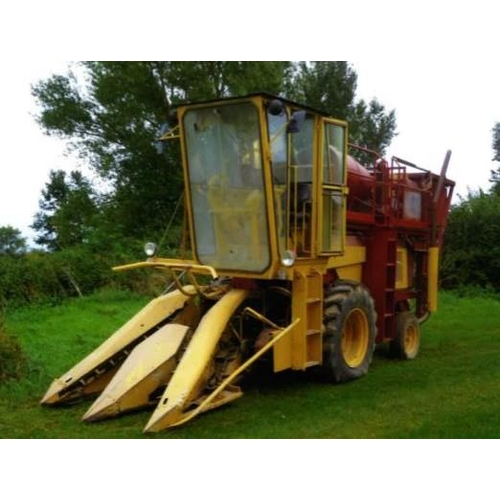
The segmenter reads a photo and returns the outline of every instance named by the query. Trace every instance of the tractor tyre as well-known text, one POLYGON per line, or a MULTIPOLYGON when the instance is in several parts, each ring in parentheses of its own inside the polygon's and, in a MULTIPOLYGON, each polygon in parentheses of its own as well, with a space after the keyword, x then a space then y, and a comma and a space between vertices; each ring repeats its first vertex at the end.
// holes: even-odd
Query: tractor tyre
POLYGON ((415 315, 409 311, 402 311, 396 318, 396 336, 391 342, 390 349, 393 356, 400 359, 409 360, 414 359, 418 355, 420 344, 420 325, 415 315))
POLYGON ((372 359, 376 334, 376 314, 373 300, 367 289, 357 282, 339 281, 325 293, 324 306, 323 364, 322 371, 327 381, 337 383, 347 382, 358 378, 366 374, 372 359))

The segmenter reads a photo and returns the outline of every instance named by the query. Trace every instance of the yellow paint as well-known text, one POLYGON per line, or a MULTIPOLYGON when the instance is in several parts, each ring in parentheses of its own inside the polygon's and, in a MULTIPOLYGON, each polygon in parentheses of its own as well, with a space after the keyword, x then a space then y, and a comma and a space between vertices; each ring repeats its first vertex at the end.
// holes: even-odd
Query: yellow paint
MULTIPOLYGON (((121 351, 127 346, 160 322, 184 306, 189 298, 177 290, 153 300, 90 354, 61 377, 52 383, 42 400, 41 404, 53 404, 66 400, 65 396, 59 393, 81 379, 88 376, 108 359, 121 351)), ((110 380, 109 372, 99 376, 87 387, 82 390, 83 394, 100 392, 110 380)), ((188 288, 194 292, 193 287, 188 288)))
POLYGON ((275 372, 287 368, 291 368, 295 370, 304 370, 311 366, 321 364, 322 360, 323 291, 323 280, 322 273, 315 269, 310 269, 306 272, 296 270, 292 286, 292 321, 299 320, 291 335, 291 345, 286 342, 275 347, 275 360, 279 363, 273 367, 275 372))
MULTIPOLYGON (((275 333, 274 338, 263 347, 237 369, 215 390, 194 410, 186 414, 182 420, 169 424, 172 426, 182 425, 193 418, 201 412, 214 408, 214 399, 218 396, 242 373, 266 352, 277 343, 285 338, 297 326, 300 320, 296 320, 285 328, 281 329, 275 333)), ((152 429, 156 431, 161 429, 152 429)), ((235 398, 228 398, 231 400, 235 398)), ((237 395, 243 395, 241 393, 237 395)))
POLYGON ((347 266, 341 267, 336 269, 338 275, 340 279, 345 280, 351 280, 361 282, 362 274, 362 264, 355 264, 347 266))
POLYGON ((396 266, 396 289, 405 289, 409 287, 408 280, 408 253, 406 248, 397 247, 396 266))
POLYGON ((304 273, 296 271, 292 286, 292 319, 303 319, 292 332, 292 337, 291 368, 297 370, 301 370, 305 369, 306 359, 306 324, 305 319, 307 315, 306 301, 307 293, 307 279, 304 273))
POLYGON ((273 368, 274 372, 279 372, 291 368, 292 350, 292 336, 288 335, 280 339, 275 345, 273 351, 273 368))
POLYGON ((438 283, 438 275, 439 253, 439 247, 430 247, 428 253, 428 295, 429 311, 433 312, 437 311, 437 307, 438 283))
POLYGON ((332 256, 328 258, 327 268, 332 269, 337 269, 363 263, 366 261, 366 248, 363 246, 357 245, 355 246, 347 246, 343 255, 339 256, 332 256))
POLYGON ((217 345, 230 319, 237 308, 249 295, 249 291, 238 289, 232 289, 225 295, 204 315, 189 344, 170 382, 162 396, 158 405, 145 428, 145 431, 158 431, 173 424, 183 418, 183 411, 199 394, 204 385, 207 369, 215 351, 217 345))
POLYGON ((352 368, 356 368, 364 361, 369 345, 369 331, 368 320, 366 314, 362 309, 357 308, 350 311, 343 324, 341 347, 344 360, 347 365, 352 368))
MULTIPOLYGON (((268 125, 268 96, 256 95, 231 100, 231 104, 252 103, 259 117, 259 136, 255 133, 241 158, 255 170, 262 171, 263 185, 233 187, 230 192, 208 177, 199 185, 208 196, 206 209, 214 220, 213 232, 221 253, 205 266, 194 260, 151 258, 146 261, 120 266, 113 269, 162 268, 170 274, 178 290, 154 300, 92 353, 52 384, 41 402, 48 405, 76 397, 66 389, 81 388, 79 395, 104 391, 83 418, 93 420, 150 403, 150 395, 166 386, 160 401, 144 430, 155 431, 186 422, 199 413, 217 407, 242 395, 241 390, 230 384, 249 366, 269 349, 273 349, 274 372, 287 369, 304 370, 322 361, 323 309, 323 276, 331 269, 341 278, 361 282, 366 253, 364 238, 346 234, 347 160, 347 123, 327 118, 311 110, 306 111, 313 120, 312 157, 307 162, 307 176, 292 162, 293 136, 287 135, 288 159, 273 164, 268 125), (285 328, 275 325, 259 312, 248 308, 241 312, 248 296, 257 297, 260 291, 229 289, 230 285, 215 287, 199 286, 195 274, 217 278, 219 274, 230 277, 258 278, 251 286, 261 287, 264 280, 277 278, 290 281, 280 289, 291 295, 291 323, 285 328), (240 355, 228 354, 218 387, 213 380, 215 356, 227 354, 221 346, 232 333, 242 342, 254 341, 231 322, 237 311, 239 319, 246 312, 266 325, 270 340, 244 363, 240 355), (286 269, 279 258, 286 250, 294 250, 298 260, 286 269), (138 344, 144 334, 154 330, 167 319, 177 322, 167 324, 138 344), (273 167, 279 164, 286 174, 286 181, 274 176, 273 167), (248 235, 244 244, 240 244, 241 234, 248 235)), ((364 361, 369 342, 368 320, 364 311, 358 308, 350 312, 343 324, 341 349, 345 364, 354 369, 364 361)), ((194 232, 194 216, 201 207, 193 207, 194 192, 190 188, 190 170, 186 138, 184 118, 188 110, 228 104, 225 98, 218 102, 178 107, 179 127, 162 136, 161 141, 180 137, 185 186, 185 210, 193 247, 197 244, 194 232)), ((428 298, 430 311, 436 310, 439 250, 436 246, 428 252, 428 298)), ((397 248, 396 289, 408 289, 413 262, 405 248, 397 248)), ((410 348, 418 345, 417 328, 410 326, 405 340, 410 348)), ((221 158, 220 164, 223 177, 233 167, 229 158, 221 158)), ((297 108, 293 103, 285 102, 286 116, 290 117, 297 108)), ((205 253, 192 248, 193 255, 205 260, 205 253)))
POLYGON ((419 345, 419 333, 418 328, 414 323, 410 323, 404 333, 403 343, 404 341, 404 350, 410 357, 418 351, 419 345))
POLYGON ((175 357, 190 327, 177 324, 167 324, 145 340, 135 347, 106 388, 85 414, 82 420, 93 421, 112 416, 125 411, 142 407, 148 405, 150 396, 157 388, 167 384, 176 365, 175 357))
POLYGON ((170 259, 152 258, 148 260, 114 267, 113 270, 118 271, 129 270, 147 267, 163 267, 169 270, 176 271, 195 271, 196 273, 210 275, 215 279, 218 277, 217 273, 214 268, 210 266, 197 264, 195 261, 191 261, 178 259, 170 259))

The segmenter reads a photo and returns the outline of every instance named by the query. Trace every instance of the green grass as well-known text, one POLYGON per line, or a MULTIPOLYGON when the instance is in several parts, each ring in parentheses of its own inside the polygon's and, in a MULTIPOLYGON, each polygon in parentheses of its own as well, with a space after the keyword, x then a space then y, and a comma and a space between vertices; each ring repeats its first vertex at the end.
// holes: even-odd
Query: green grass
POLYGON ((90 405, 89 401, 62 408, 43 408, 38 404, 53 378, 60 376, 102 341, 145 303, 146 299, 124 293, 108 292, 67 302, 60 306, 31 308, 16 311, 7 316, 6 326, 8 333, 17 335, 28 360, 22 380, 8 382, 0 386, 0 437, 9 438, 310 438, 500 438, 500 301, 487 297, 459 298, 449 293, 440 294, 440 310, 423 326, 421 352, 416 360, 407 362, 390 360, 383 349, 377 351, 367 377, 348 384, 335 386, 317 382, 308 373, 280 373, 265 383, 248 385, 243 397, 226 406, 198 417, 183 427, 151 435, 141 433, 152 411, 138 412, 100 423, 84 423, 79 420, 90 405))

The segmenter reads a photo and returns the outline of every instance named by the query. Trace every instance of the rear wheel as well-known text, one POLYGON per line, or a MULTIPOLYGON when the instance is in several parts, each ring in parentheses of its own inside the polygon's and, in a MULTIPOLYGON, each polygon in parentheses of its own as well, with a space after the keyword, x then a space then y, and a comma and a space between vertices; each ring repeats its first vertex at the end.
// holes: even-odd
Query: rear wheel
POLYGON ((376 314, 373 301, 367 289, 360 284, 348 282, 339 282, 326 293, 324 304, 324 328, 323 373, 330 382, 346 382, 358 378, 367 373, 372 358, 376 333, 376 314))
POLYGON ((415 315, 409 311, 406 311, 399 313, 396 319, 396 337, 391 342, 391 351, 394 356, 405 360, 414 359, 418 355, 420 344, 420 325, 415 315))

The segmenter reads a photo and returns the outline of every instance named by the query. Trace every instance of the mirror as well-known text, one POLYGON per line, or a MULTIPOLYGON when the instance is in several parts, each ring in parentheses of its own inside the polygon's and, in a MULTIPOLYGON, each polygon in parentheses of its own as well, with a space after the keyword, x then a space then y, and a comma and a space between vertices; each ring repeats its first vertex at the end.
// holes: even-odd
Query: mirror
POLYGON ((295 111, 292 116, 287 126, 287 133, 295 133, 299 132, 305 120, 306 115, 306 111, 301 110, 299 111, 295 111))
POLYGON ((279 116, 283 114, 285 110, 285 108, 282 102, 278 99, 272 99, 268 104, 268 113, 274 116, 279 116))
POLYGON ((160 139, 164 134, 168 132, 169 128, 170 128, 168 123, 164 123, 160 125, 159 134, 156 141, 155 140, 155 145, 157 154, 161 155, 162 154, 166 151, 166 146, 165 142, 160 140, 160 139))

